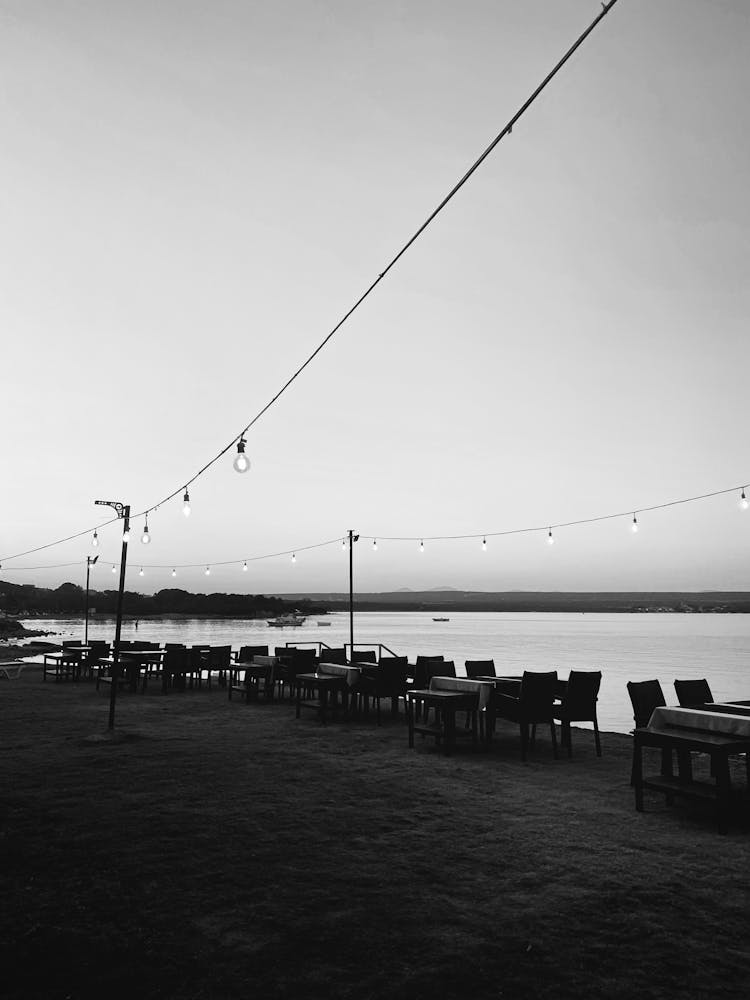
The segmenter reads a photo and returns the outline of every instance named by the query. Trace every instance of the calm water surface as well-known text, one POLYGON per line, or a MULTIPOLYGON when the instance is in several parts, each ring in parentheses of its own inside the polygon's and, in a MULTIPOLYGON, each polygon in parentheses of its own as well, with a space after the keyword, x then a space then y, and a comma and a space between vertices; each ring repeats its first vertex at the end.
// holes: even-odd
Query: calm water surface
MULTIPOLYGON (((518 674, 525 669, 555 669, 565 678, 570 668, 602 670, 603 676, 599 706, 600 729, 628 733, 633 723, 626 681, 659 678, 668 702, 675 703, 673 679, 707 677, 716 699, 750 698, 750 615, 674 614, 555 614, 447 613, 449 622, 433 622, 433 613, 359 612, 355 614, 355 642, 359 644, 382 643, 399 656, 440 653, 455 661, 460 675, 466 659, 494 658, 498 673, 518 674)), ((341 613, 309 619, 303 627, 278 629, 268 627, 265 621, 184 619, 143 620, 137 630, 131 621, 123 623, 123 639, 221 644, 266 644, 270 646, 321 641, 332 647, 349 640, 349 614, 341 613), (317 625, 330 620, 330 628, 317 625)), ((83 638, 81 619, 25 622, 29 626, 63 632, 62 638, 83 638)), ((115 625, 112 619, 90 621, 89 637, 112 639, 115 625)))

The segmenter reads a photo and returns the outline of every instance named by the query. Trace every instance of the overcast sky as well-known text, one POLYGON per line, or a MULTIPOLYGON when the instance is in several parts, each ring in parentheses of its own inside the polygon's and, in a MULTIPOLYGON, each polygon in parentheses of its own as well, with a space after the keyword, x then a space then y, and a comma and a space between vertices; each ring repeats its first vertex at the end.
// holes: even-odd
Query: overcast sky
MULTIPOLYGON (((248 436, 249 475, 236 475, 228 453, 191 487, 192 516, 184 519, 180 497, 150 514, 151 545, 140 544, 141 517, 130 545, 128 587, 148 592, 175 584, 192 590, 284 591, 345 589, 348 571, 340 540, 350 527, 380 541, 356 546, 356 585, 363 590, 448 586, 482 589, 750 589, 750 511, 740 511, 737 494, 639 516, 639 534, 629 531, 631 517, 558 531, 550 548, 544 531, 478 541, 388 542, 383 537, 482 534, 623 512, 745 483, 750 477, 747 426, 749 201, 750 6, 743 0, 620 0, 560 75, 401 262, 248 436), (330 539, 332 547, 214 570, 206 579, 204 565, 303 547, 330 539), (172 580, 171 565, 200 563, 172 580)), ((102 523, 95 499, 122 500, 140 512, 181 486, 242 430, 342 316, 601 9, 592 0, 430 0, 241 2, 237 0, 0 0, 0 300, 3 478, 0 493, 0 579, 44 585, 83 580, 86 554, 119 559, 119 525, 103 529, 97 551, 86 537, 13 561, 6 557, 102 523), (78 561, 77 568, 15 570, 78 561)), ((100 563, 94 586, 113 586, 116 578, 100 563)))

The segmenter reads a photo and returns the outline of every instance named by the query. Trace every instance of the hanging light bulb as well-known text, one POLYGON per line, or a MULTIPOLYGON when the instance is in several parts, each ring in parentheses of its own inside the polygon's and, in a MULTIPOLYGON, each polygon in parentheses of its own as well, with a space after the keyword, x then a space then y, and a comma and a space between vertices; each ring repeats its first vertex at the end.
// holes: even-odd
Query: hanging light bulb
POLYGON ((174 579, 175 578, 177 574, 176 575, 176 570, 173 568, 171 575, 174 579))
POLYGON ((424 544, 423 540, 420 540, 419 552, 422 553, 424 553, 424 544))
POLYGON ((245 453, 246 440, 242 435, 237 444, 237 454, 234 459, 233 466, 238 473, 246 473, 250 467, 250 462, 245 453))
POLYGON ((747 510, 750 505, 746 496, 745 489, 743 486, 739 503, 740 509, 747 510))
POLYGON ((143 533, 141 537, 141 542, 144 544, 149 544, 151 540, 148 527, 147 514, 146 516, 144 526, 143 533))
POLYGON ((377 543, 377 539, 373 539, 373 546, 372 544, 373 551, 377 551, 378 548, 377 543))
POLYGON ((243 564, 243 572, 247 572, 248 570, 247 562, 245 561, 243 564))
POLYGON ((113 564, 111 570, 112 574, 116 573, 116 568, 117 570, 116 564, 113 564))
POLYGON ((342 538, 342 551, 345 551, 346 549, 346 539, 344 538, 342 538))
POLYGON ((205 575, 208 576, 209 576, 211 571, 210 569, 211 568, 207 566, 205 571, 205 575))
POLYGON ((186 486, 183 501, 183 513, 186 518, 190 516, 191 511, 189 494, 186 486))
POLYGON ((141 567, 139 571, 139 576, 143 577, 144 575, 144 571, 142 567, 141 567))
POLYGON ((96 529, 93 534, 92 543, 93 546, 96 547, 99 545, 98 535, 96 529))
POLYGON ((485 552, 487 551, 487 547, 486 538, 483 538, 482 543, 482 551, 485 552))
POLYGON ((122 539, 124 543, 128 543, 130 539, 130 533, 129 526, 124 530, 122 539))
POLYGON ((296 555, 294 552, 291 557, 291 559, 292 563, 296 563, 296 555))
POLYGON ((552 533, 551 526, 548 531, 548 533, 547 542, 550 546, 554 544, 555 540, 552 533))
POLYGON ((631 526, 631 530, 633 533, 637 533, 639 529, 636 515, 634 512, 633 516, 633 520, 631 526))

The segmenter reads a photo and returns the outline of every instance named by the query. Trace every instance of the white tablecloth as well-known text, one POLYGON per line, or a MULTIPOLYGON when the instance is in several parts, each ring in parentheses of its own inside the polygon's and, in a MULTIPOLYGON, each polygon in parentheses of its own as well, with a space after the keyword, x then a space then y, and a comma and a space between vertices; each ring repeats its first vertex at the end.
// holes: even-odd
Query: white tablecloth
POLYGON ((494 689, 494 684, 491 682, 475 680, 464 678, 457 678, 436 676, 431 678, 430 685, 430 690, 436 690, 453 691, 457 693, 477 693, 479 697, 479 711, 484 710, 488 705, 494 689))
POLYGON ((698 711, 692 708, 672 707, 661 707, 655 709, 649 721, 648 729, 656 730, 671 726, 677 726, 688 729, 707 731, 715 734, 750 739, 750 716, 719 713, 713 713, 709 711, 698 711))
POLYGON ((359 668, 340 664, 326 663, 319 663, 318 670, 319 673, 333 676, 342 676, 346 681, 347 686, 352 687, 358 682, 361 672, 359 668))

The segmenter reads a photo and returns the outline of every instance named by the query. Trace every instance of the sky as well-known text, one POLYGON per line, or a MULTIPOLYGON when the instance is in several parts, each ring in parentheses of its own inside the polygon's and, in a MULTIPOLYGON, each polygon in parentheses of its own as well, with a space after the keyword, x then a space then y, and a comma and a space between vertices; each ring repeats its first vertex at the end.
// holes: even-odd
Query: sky
POLYGON ((747 422, 750 128, 750 7, 742 0, 620 0, 519 123, 320 354, 248 433, 249 473, 236 474, 231 449, 190 486, 191 516, 182 516, 182 486, 241 433, 372 282, 602 8, 590 0, 429 0, 295 0, 245 3, 238 0, 0 0, 0 377, 2 382, 0 580, 49 586, 85 580, 86 556, 99 554, 91 586, 115 587, 122 524, 103 527, 93 549, 90 532, 108 519, 96 499, 119 500, 139 513, 180 492, 149 515, 150 545, 140 544, 143 517, 134 518, 126 586, 146 593, 176 585, 193 591, 286 592, 347 590, 348 560, 340 539, 355 529, 355 588, 366 591, 447 586, 480 590, 569 590, 750 589, 750 512, 739 508, 739 488, 750 481, 747 422), (737 492, 648 513, 644 508, 737 486, 737 492), (548 546, 546 526, 621 512, 624 517, 555 530, 548 546), (10 557, 80 532, 85 536, 17 558, 10 557), (432 536, 485 535, 474 539, 429 541, 432 536))

